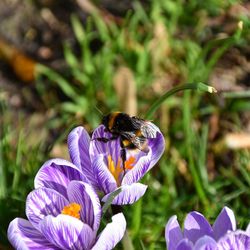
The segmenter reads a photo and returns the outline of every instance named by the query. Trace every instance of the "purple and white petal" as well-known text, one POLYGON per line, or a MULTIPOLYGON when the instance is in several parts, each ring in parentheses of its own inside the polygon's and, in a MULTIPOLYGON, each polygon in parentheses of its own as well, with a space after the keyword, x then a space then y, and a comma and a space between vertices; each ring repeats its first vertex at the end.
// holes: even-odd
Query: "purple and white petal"
POLYGON ((27 198, 26 203, 26 215, 29 220, 32 224, 33 226, 39 230, 39 225, 40 221, 44 219, 47 215, 51 215, 55 216, 59 215, 65 206, 69 204, 69 203, 66 198, 56 191, 52 189, 43 187, 35 190, 30 193, 27 198))
POLYGON ((148 139, 148 146, 149 150, 148 154, 145 155, 140 157, 133 168, 125 174, 122 184, 129 184, 137 182, 154 166, 161 157, 165 149, 165 141, 163 135, 159 132, 157 132, 157 137, 153 139, 148 139))
POLYGON ((147 172, 149 168, 151 160, 152 154, 151 148, 150 150, 149 148, 149 152, 147 155, 143 156, 140 157, 132 169, 127 171, 124 177, 123 178, 121 186, 122 185, 129 185, 135 183, 141 179, 147 172))
POLYGON ((232 250, 230 249, 237 250, 249 250, 250 248, 250 238, 245 232, 238 230, 237 231, 228 233, 223 237, 219 240, 217 244, 218 250, 232 250))
POLYGON ((246 229, 246 233, 249 237, 250 235, 250 223, 249 223, 246 229))
POLYGON ((213 237, 213 232, 212 228, 206 219, 202 214, 195 211, 190 213, 189 213, 186 218, 184 224, 184 238, 187 238, 195 244, 196 241, 200 238, 205 235, 212 237, 213 237))
MULTIPOLYGON (((99 127, 94 130, 90 144, 90 148, 89 151, 91 160, 93 163, 94 158, 99 155, 110 155, 115 165, 116 165, 121 155, 121 151, 120 138, 109 140, 111 141, 104 142, 96 140, 95 138, 103 138, 110 139, 113 135, 105 130, 105 126, 101 125, 99 127)), ((106 160, 106 166, 108 162, 106 160)))
POLYGON ((177 246, 176 245, 176 250, 193 250, 193 243, 187 239, 186 238, 182 240, 181 240, 177 246))
POLYGON ((123 238, 126 228, 126 221, 124 215, 121 213, 117 214, 112 217, 112 222, 106 225, 106 226, 99 236, 99 237, 96 243, 91 250, 98 250, 102 249, 109 250, 114 248, 119 241, 123 238))
POLYGON ((68 145, 69 153, 72 163, 78 167, 81 171, 88 179, 90 182, 92 186, 96 187, 97 185, 96 181, 91 164, 89 153, 90 141, 90 137, 86 130, 83 127, 79 126, 74 129, 69 133, 68 138, 68 145))
POLYGON ((213 225, 214 236, 215 240, 217 240, 224 236, 228 231, 235 231, 236 229, 236 220, 233 212, 230 208, 226 207, 224 207, 218 216, 214 224, 213 225))
POLYGON ((217 250, 217 244, 215 240, 209 236, 204 236, 198 240, 197 240, 196 244, 195 242, 194 250, 217 250))
MULTIPOLYGON (((133 204, 135 202, 141 198, 144 194, 146 192, 147 186, 140 183, 135 183, 131 185, 123 185, 122 187, 122 191, 116 196, 112 202, 112 204, 119 205, 133 204)), ((103 202, 106 202, 110 194, 106 194, 102 199, 103 202)))
POLYGON ((58 247, 62 249, 73 250, 89 250, 93 244, 96 235, 89 226, 78 219, 70 216, 62 214, 56 217, 51 216, 47 216, 40 224, 41 231, 48 241, 49 241, 58 247))
POLYGON ((95 177, 98 183, 99 190, 100 190, 106 194, 107 193, 113 192, 117 187, 117 185, 116 181, 114 177, 109 170, 106 161, 105 163, 105 159, 104 155, 100 155, 102 154, 98 155, 93 159, 92 165, 95 176, 95 177))
POLYGON ((21 218, 15 218, 9 225, 8 230, 7 235, 8 233, 8 239, 12 245, 16 250, 37 250, 41 249, 48 250, 60 250, 56 246, 52 244, 48 241, 46 239, 40 232, 35 229, 29 221, 21 218))
POLYGON ((183 239, 183 235, 179 224, 177 220, 177 216, 175 215, 169 219, 167 225, 166 223, 165 232, 165 236, 167 247, 168 250, 175 250, 179 242, 183 239))
POLYGON ((89 184, 77 181, 73 181, 69 183, 68 191, 68 196, 71 203, 75 202, 82 206, 81 207, 80 213, 82 221, 90 226, 92 229, 97 231, 99 227, 101 218, 101 207, 99 199, 97 195, 94 190, 89 184))
POLYGON ((53 159, 46 162, 43 165, 38 172, 35 178, 34 184, 36 188, 45 187, 53 189, 57 191, 63 195, 63 196, 67 197, 67 187, 70 181, 75 180, 83 181, 88 183, 87 179, 77 167, 73 164, 65 160, 56 158, 58 159, 53 159))

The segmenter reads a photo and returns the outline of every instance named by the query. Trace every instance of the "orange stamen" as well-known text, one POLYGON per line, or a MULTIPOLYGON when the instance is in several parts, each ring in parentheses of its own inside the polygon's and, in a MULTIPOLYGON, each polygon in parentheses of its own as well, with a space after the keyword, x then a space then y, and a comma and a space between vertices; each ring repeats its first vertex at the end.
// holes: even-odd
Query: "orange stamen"
POLYGON ((125 163, 125 169, 128 169, 129 170, 133 168, 136 160, 135 157, 131 156, 125 163))
MULTIPOLYGON (((118 186, 120 185, 121 181, 119 178, 122 172, 124 172, 124 171, 121 158, 119 158, 117 163, 115 167, 114 162, 112 159, 111 155, 108 155, 108 168, 111 173, 114 177, 118 186)), ((129 170, 133 168, 135 163, 136 158, 132 156, 126 161, 125 162, 125 167, 124 165, 125 170, 129 170)))
POLYGON ((78 219, 80 219, 80 215, 81 205, 80 205, 76 203, 72 203, 67 206, 65 206, 61 212, 61 214, 69 215, 70 216, 74 217, 78 219))

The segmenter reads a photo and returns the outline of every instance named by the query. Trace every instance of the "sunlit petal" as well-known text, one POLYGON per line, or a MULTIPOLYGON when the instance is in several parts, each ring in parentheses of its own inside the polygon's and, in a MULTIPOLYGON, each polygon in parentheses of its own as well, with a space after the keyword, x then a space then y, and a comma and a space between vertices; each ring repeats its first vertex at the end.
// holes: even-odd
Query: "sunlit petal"
MULTIPOLYGON (((131 204, 135 202, 141 198, 144 194, 146 192, 147 186, 140 183, 135 183, 131 185, 124 185, 122 186, 122 190, 114 199, 112 203, 112 204, 119 205, 131 204)), ((102 200, 104 202, 106 202, 110 194, 108 194, 104 196, 102 200)))
POLYGON ((52 189, 48 188, 40 188, 31 192, 28 196, 26 202, 26 214, 29 220, 33 225, 36 229, 38 226, 41 220, 45 218, 47 215, 51 215, 55 216, 59 215, 64 207, 65 206, 69 203, 66 198, 56 191, 52 189))
POLYGON ((187 215, 187 216, 184 223, 184 237, 187 238, 194 243, 200 238, 205 235, 213 237, 213 231, 210 225, 206 219, 203 215, 197 212, 192 212, 187 215))
POLYGON ((235 231, 236 229, 236 220, 233 211, 227 207, 224 207, 218 216, 214 224, 213 223, 213 228, 215 240, 217 240, 223 236, 229 231, 235 231))
POLYGON ((167 245, 167 249, 170 250, 175 250, 179 242, 183 239, 183 235, 179 224, 177 220, 177 216, 175 215, 169 219, 167 224, 165 228, 165 237, 167 245))
POLYGON ((80 170, 73 164, 65 160, 61 159, 53 159, 44 163, 43 165, 38 172, 35 178, 34 185, 35 183, 35 188, 44 187, 50 188, 55 190, 62 194, 63 196, 67 197, 67 190, 66 190, 68 185, 71 180, 77 180, 87 182, 89 181, 87 179, 80 170))
POLYGON ((73 164, 77 166, 88 179, 90 181, 91 185, 97 188, 97 185, 96 180, 94 176, 93 170, 91 166, 90 156, 89 155, 90 137, 88 133, 83 127, 79 126, 74 129, 69 133, 68 138, 68 147, 71 160, 73 164))
POLYGON ((101 207, 99 199, 97 195, 94 190, 89 184, 77 181, 73 181, 69 184, 68 191, 68 195, 69 199, 71 202, 75 202, 81 206, 81 208, 80 212, 82 221, 87 224, 94 230, 98 230, 100 224, 101 216, 101 207))
POLYGON ((96 243, 93 247, 92 250, 98 250, 102 249, 109 250, 114 248, 119 241, 123 238, 126 228, 126 221, 124 215, 121 213, 117 214, 112 217, 112 222, 106 225, 106 226, 102 232, 101 233, 96 243))
POLYGON ((89 250, 94 241, 95 234, 90 227, 79 220, 73 217, 66 215, 60 215, 56 217, 51 216, 47 216, 40 224, 41 231, 46 238, 51 242, 58 247, 62 249, 77 250, 89 250))
POLYGON ((9 224, 7 235, 8 233, 8 239, 12 245, 16 250, 36 250, 40 249, 49 250, 60 250, 56 246, 49 242, 40 232, 35 229, 29 221, 21 218, 16 218, 9 224))

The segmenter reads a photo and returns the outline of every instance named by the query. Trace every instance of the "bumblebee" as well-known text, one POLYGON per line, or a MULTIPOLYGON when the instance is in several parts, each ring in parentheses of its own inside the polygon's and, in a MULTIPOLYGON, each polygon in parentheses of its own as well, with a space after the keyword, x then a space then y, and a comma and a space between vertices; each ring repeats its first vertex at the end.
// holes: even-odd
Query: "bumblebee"
POLYGON ((128 114, 120 112, 113 112, 104 116, 102 120, 102 124, 104 125, 106 130, 112 134, 112 138, 95 138, 100 141, 105 142, 119 138, 120 138, 121 148, 121 157, 123 161, 123 165, 126 160, 126 149, 138 149, 146 153, 149 151, 147 143, 147 138, 156 138, 158 129, 154 124, 150 122, 135 116, 129 116, 128 114))

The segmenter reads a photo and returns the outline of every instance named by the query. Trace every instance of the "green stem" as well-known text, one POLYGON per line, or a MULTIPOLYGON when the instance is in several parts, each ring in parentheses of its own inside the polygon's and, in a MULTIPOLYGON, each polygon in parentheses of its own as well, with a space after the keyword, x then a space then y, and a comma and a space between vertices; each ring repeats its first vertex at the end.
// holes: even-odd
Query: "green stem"
POLYGON ((210 93, 217 92, 214 88, 203 83, 199 82, 200 83, 192 83, 182 84, 175 87, 170 90, 164 94, 153 103, 151 107, 148 111, 145 117, 145 119, 149 119, 151 118, 153 114, 166 99, 176 93, 180 91, 187 90, 198 90, 208 92, 210 93))
POLYGON ((142 208, 143 201, 143 197, 138 201, 137 201, 133 208, 133 218, 132 222, 133 234, 133 239, 136 239, 139 233, 141 225, 142 208))
POLYGON ((124 236, 122 240, 123 249, 130 250, 134 250, 134 247, 131 239, 128 233, 127 228, 124 235, 124 236))
MULTIPOLYGON (((123 249, 130 250, 134 250, 133 242, 132 241, 131 236, 130 238, 127 228, 124 235, 124 238, 123 236, 122 241, 123 249)), ((116 205, 111 205, 111 209, 113 214, 114 215, 118 213, 121 213, 123 210, 122 206, 116 205)))

